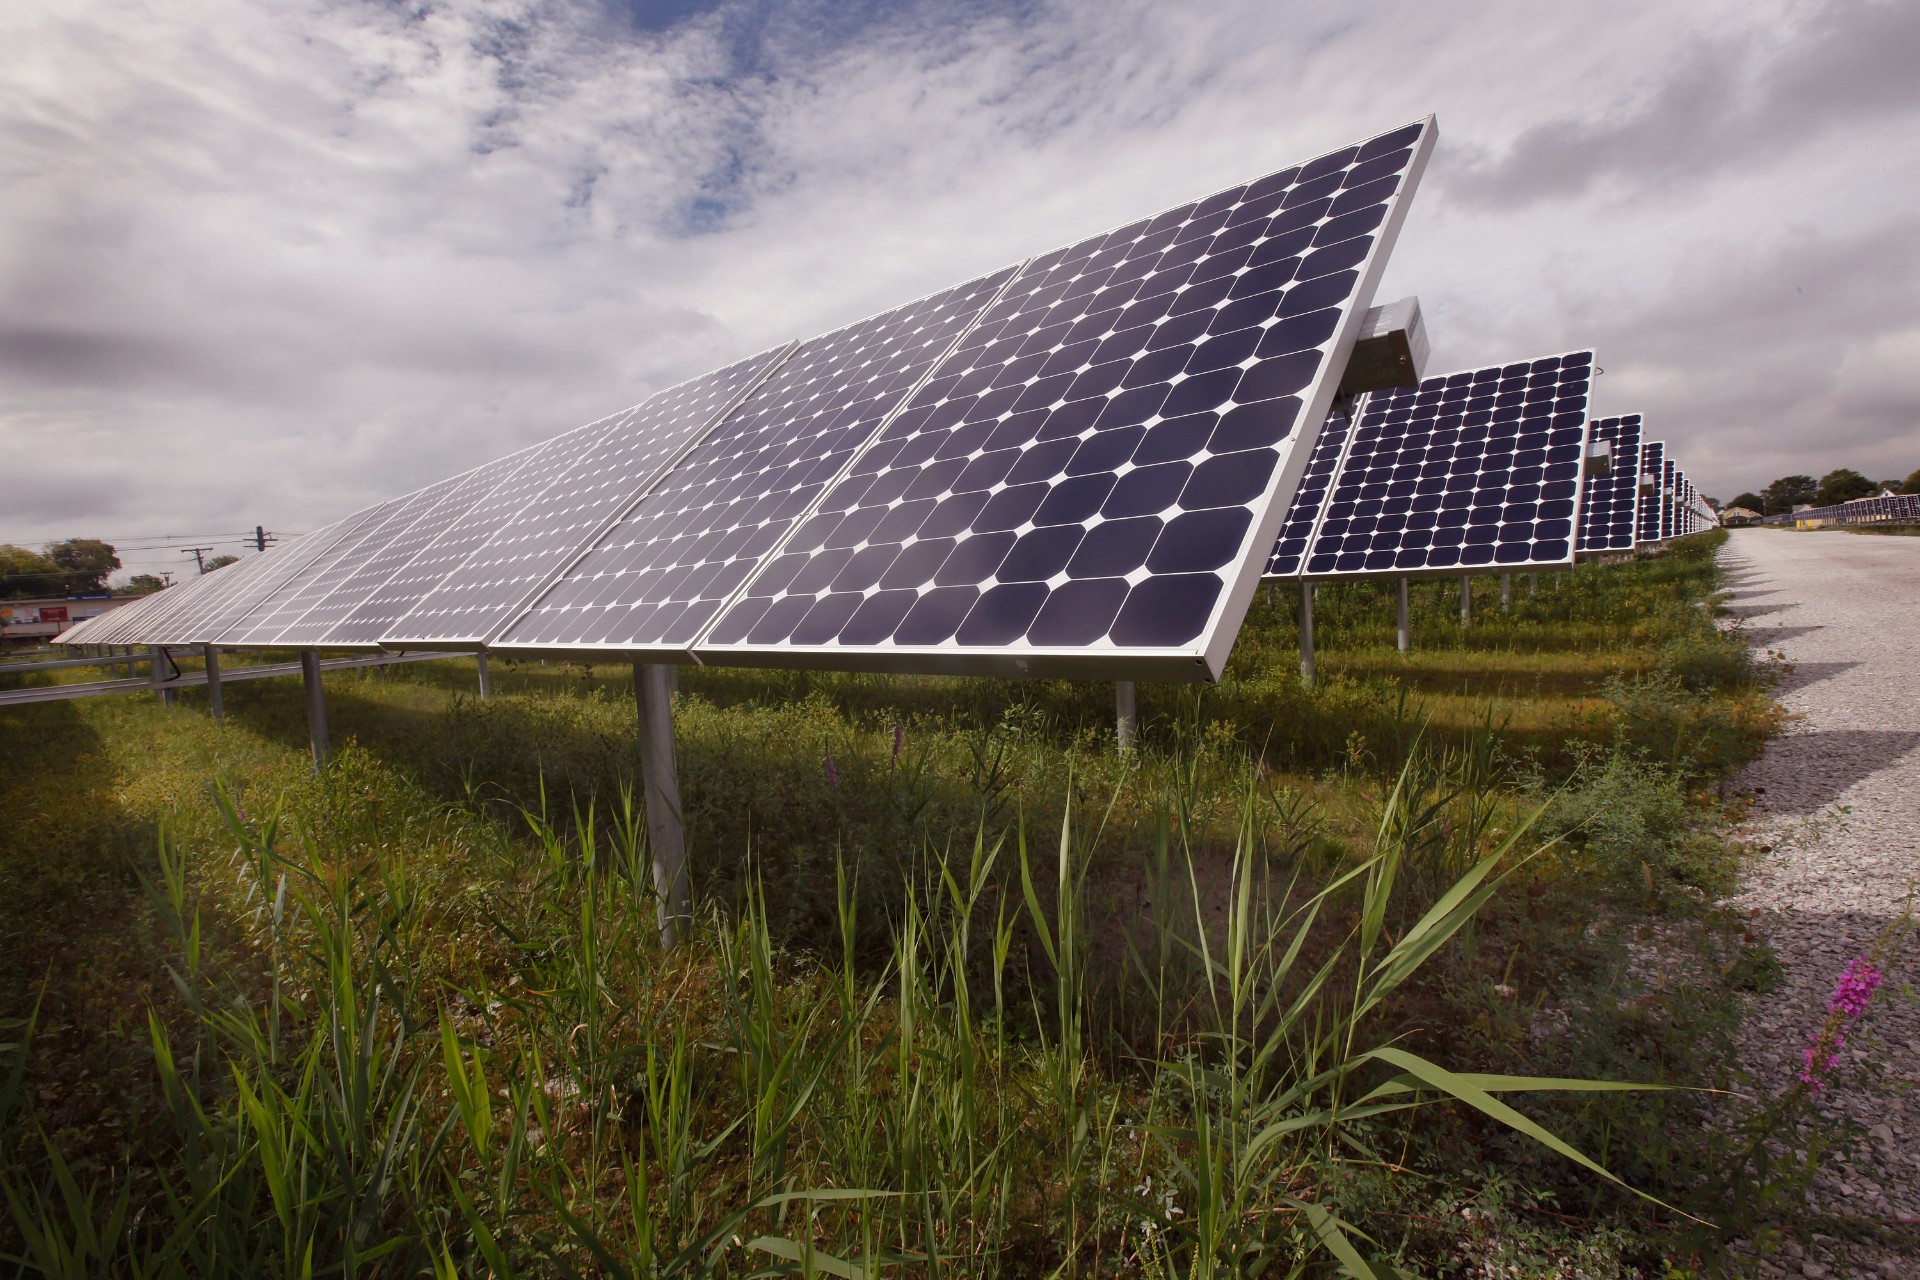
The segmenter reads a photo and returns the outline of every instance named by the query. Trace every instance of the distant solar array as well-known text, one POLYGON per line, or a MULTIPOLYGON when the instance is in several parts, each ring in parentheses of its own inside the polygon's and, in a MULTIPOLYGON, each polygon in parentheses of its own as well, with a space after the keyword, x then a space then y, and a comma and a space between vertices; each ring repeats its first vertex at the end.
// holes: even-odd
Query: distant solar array
POLYGON ((1636 542, 1635 522, 1638 509, 1642 419, 1639 413, 1596 420, 1592 425, 1592 437, 1580 515, 1580 531, 1577 549, 1580 553, 1631 552, 1636 542))
POLYGON ((1356 406, 1357 425, 1349 433, 1304 554, 1283 541, 1268 564, 1268 576, 1407 576, 1552 567, 1571 564, 1587 434, 1593 352, 1582 351, 1427 378, 1416 387, 1368 393, 1356 406))
MULTIPOLYGON (((1201 676, 1218 674, 1332 403, 1359 327, 1435 137, 1430 119, 1381 135, 661 392, 636 408, 406 496, 67 632, 67 642, 477 649, 616 654, 658 660, 932 671, 1201 676)), ((1558 514, 1543 462, 1538 499, 1500 504, 1528 547, 1570 542, 1571 508, 1558 514)), ((1468 518, 1456 540, 1464 563, 1502 563, 1519 543, 1468 518)), ((1524 473, 1533 439, 1499 464, 1524 473)))
POLYGON ((1768 524, 1841 525, 1920 521, 1920 495, 1905 494, 1868 497, 1841 504, 1813 507, 1768 517, 1762 522, 1768 524))

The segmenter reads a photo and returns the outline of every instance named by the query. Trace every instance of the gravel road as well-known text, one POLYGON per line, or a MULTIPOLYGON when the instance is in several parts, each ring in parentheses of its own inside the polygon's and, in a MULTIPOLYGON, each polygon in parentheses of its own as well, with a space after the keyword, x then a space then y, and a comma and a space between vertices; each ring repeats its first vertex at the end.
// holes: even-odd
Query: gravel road
MULTIPOLYGON (((1775 991, 1754 1001, 1742 1034, 1742 1058, 1758 1085, 1777 1091, 1791 1087, 1841 971, 1901 915, 1920 872, 1920 538, 1749 529, 1733 531, 1722 556, 1733 593, 1731 605, 1756 645, 1781 652, 1793 667, 1778 695, 1796 719, 1741 780, 1758 794, 1754 827, 1775 851, 1755 867, 1734 905, 1756 911, 1769 929, 1785 977, 1775 991)), ((1896 988, 1913 979, 1918 947, 1907 945, 1818 1105, 1828 1118, 1853 1120, 1858 1135, 1826 1153, 1812 1193, 1815 1208, 1832 1216, 1834 1238, 1816 1237, 1804 1253, 1797 1242, 1759 1265, 1759 1275, 1920 1277, 1920 1070, 1920 1007, 1896 988)))

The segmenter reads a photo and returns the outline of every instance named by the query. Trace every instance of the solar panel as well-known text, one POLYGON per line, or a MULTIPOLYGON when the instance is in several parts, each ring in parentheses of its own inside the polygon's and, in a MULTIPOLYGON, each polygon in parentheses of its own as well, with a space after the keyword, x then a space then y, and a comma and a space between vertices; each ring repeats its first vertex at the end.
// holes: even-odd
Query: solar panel
POLYGON ((1477 569, 1532 568, 1570 564, 1585 445, 1592 352, 1582 351, 1424 379, 1418 387, 1368 394, 1302 567, 1305 576, 1408 575, 1477 569))
POLYGON ((764 352, 663 391, 616 418, 609 429, 553 449, 441 537, 428 556, 448 564, 448 575, 380 638, 386 646, 471 646, 486 641, 523 612, 529 600, 642 495, 650 491, 660 476, 769 374, 790 348, 784 347, 764 352))
POLYGON ((360 567, 340 592, 344 597, 350 585, 361 598, 347 605, 344 619, 328 630, 318 647, 377 647, 379 638, 446 575, 446 563, 424 553, 452 525, 499 488, 544 445, 543 441, 456 477, 442 498, 360 567))
POLYGON ((1641 454, 1640 489, 1636 519, 1636 542, 1654 543, 1662 540, 1660 512, 1662 500, 1664 468, 1664 441, 1643 442, 1641 454))
POLYGON ((724 614, 697 648, 704 661, 915 670, 1082 674, 1116 668, 1193 676, 1196 666, 1219 671, 1308 456, 1295 442, 1316 436, 1434 134, 1423 122, 1047 254, 1030 263, 724 614))
POLYGON ((684 648, 809 507, 884 418, 900 404, 1014 273, 1007 269, 937 293, 801 344, 731 416, 595 544, 499 639, 499 647, 684 648))
POLYGON ((262 598, 217 638, 220 644, 235 647, 274 647, 280 634, 318 601, 339 580, 336 575, 351 571, 356 552, 368 533, 384 523, 407 500, 403 497, 383 502, 350 519, 339 538, 284 581, 269 595, 262 598))
POLYGON ((1316 525, 1332 487, 1334 477, 1351 435, 1352 422, 1348 415, 1337 410, 1328 416, 1316 441, 1305 473, 1291 502, 1264 576, 1271 578, 1289 578, 1297 576, 1316 525))
POLYGON ((364 602, 389 574, 374 567, 397 541, 452 493, 472 480, 472 472, 435 483, 385 506, 383 516, 366 528, 349 551, 333 556, 328 564, 311 575, 299 593, 300 613, 270 640, 276 646, 317 647, 351 610, 364 602))
POLYGON ((169 587, 157 593, 139 598, 71 628, 57 637, 57 642, 64 644, 122 644, 130 641, 120 638, 132 629, 137 629, 140 617, 161 607, 161 598, 176 588, 169 587))
POLYGON ((266 554, 273 557, 260 571, 214 602, 197 621, 192 642, 212 643, 298 575, 318 557, 349 533, 368 512, 362 511, 346 519, 278 545, 266 554))
POLYGON ((1676 467, 1671 457, 1663 455, 1662 463, 1659 520, 1659 536, 1662 541, 1675 536, 1674 511, 1676 488, 1676 467))
POLYGON ((195 579, 173 608, 165 614, 142 620, 142 633, 150 642, 162 644, 188 644, 201 642, 200 622, 220 602, 243 590, 259 575, 269 571, 286 551, 288 544, 281 544, 195 579))
POLYGON ((1582 553, 1629 551, 1634 547, 1638 496, 1642 425, 1641 415, 1633 414, 1596 420, 1591 427, 1593 437, 1610 445, 1609 468, 1605 475, 1587 475, 1581 498, 1578 550, 1582 553))

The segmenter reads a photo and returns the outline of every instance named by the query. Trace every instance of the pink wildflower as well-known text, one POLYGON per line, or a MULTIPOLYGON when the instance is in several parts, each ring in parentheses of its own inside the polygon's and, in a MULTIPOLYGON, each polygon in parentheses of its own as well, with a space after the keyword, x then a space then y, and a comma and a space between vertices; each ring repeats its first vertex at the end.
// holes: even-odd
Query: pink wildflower
POLYGON ((1850 962, 1838 980, 1828 1007, 1830 1012, 1840 1012, 1849 1020, 1856 1020, 1866 1012, 1874 992, 1882 982, 1881 972, 1871 963, 1856 958, 1850 962))
POLYGON ((836 764, 830 752, 825 758, 825 776, 830 789, 838 790, 838 778, 836 764))
POLYGON ((893 731, 892 754, 892 763, 897 765, 904 743, 904 731, 903 726, 896 724, 893 731))

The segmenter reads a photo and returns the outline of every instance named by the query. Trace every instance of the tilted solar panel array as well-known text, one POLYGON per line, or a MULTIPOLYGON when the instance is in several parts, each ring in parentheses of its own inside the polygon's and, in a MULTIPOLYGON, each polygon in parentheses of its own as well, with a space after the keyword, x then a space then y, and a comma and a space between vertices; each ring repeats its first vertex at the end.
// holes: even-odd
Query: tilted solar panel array
POLYGON ((749 399, 604 536, 499 639, 500 647, 642 650, 684 650, 814 502, 863 442, 927 373, 1013 273, 1010 269, 946 290, 801 344, 749 399))
POLYGON ((1084 241, 1031 262, 953 353, 716 626, 700 652, 740 661, 829 662, 852 651, 857 665, 915 670, 914 655, 958 656, 946 670, 1073 671, 1073 660, 1104 653, 1175 654, 1217 639, 1224 610, 1243 611, 1306 458, 1293 445, 1321 424, 1377 274, 1424 131, 1417 126, 1084 241))
POLYGON ((1156 673, 1217 673, 1285 513, 1435 136, 1426 120, 665 391, 633 410, 309 535, 194 611, 191 644, 499 648, 727 662, 905 670, 1156 673))
POLYGON ((1313 533, 1332 489, 1335 476, 1351 435, 1352 421, 1346 413, 1336 410, 1326 419, 1316 441, 1305 473, 1290 503, 1265 574, 1269 578, 1288 578, 1298 576, 1313 533))
POLYGON ((1583 553, 1631 551, 1636 541, 1642 425, 1641 415, 1633 414, 1595 420, 1592 425, 1592 437, 1609 445, 1609 467, 1605 475, 1589 475, 1585 478, 1580 508, 1580 532, 1577 550, 1583 553))
POLYGON ((637 499, 780 361, 785 350, 765 352, 666 390, 617 418, 583 447, 559 442, 505 486, 499 500, 489 499, 472 518, 452 528, 426 556, 447 559, 485 526, 487 533, 382 639, 389 644, 471 646, 491 639, 521 613, 531 599, 578 555, 581 548, 637 499))
POLYGON ((1357 407, 1358 418, 1300 571, 1308 576, 1408 575, 1553 566, 1572 562, 1593 355, 1585 351, 1424 379, 1418 387, 1369 393, 1357 407))
POLYGON ((1661 469, 1659 523, 1659 539, 1668 540, 1675 536, 1676 465, 1668 452, 1662 452, 1661 469))
POLYGON ((1663 500, 1665 445, 1662 441, 1649 441, 1642 444, 1636 534, 1636 543, 1656 543, 1661 541, 1661 508, 1663 500))

